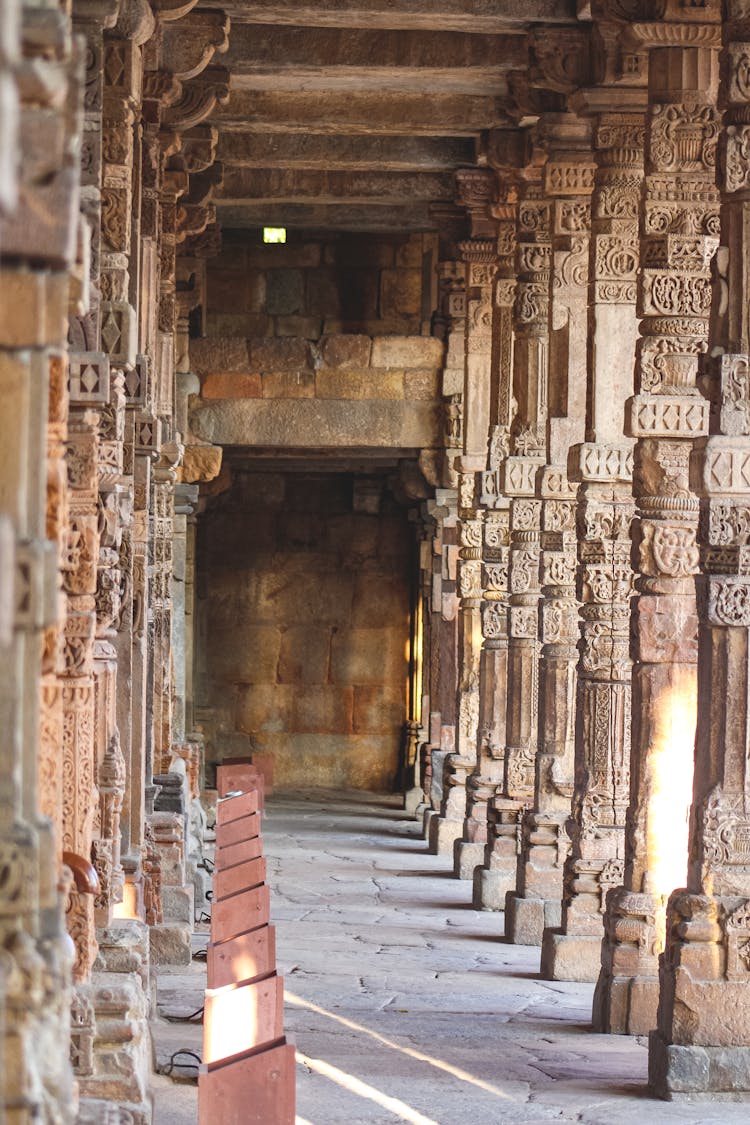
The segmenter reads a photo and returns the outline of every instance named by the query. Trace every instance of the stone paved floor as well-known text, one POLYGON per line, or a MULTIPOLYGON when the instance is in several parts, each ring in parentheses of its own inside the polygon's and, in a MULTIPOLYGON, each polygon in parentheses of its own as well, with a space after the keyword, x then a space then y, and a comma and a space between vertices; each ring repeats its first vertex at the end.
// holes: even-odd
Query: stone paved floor
MULTIPOLYGON (((586 1125, 641 1125, 643 1119, 687 1125, 748 1125, 750 1103, 709 1102, 670 1104, 649 1099, 645 1088, 646 1052, 644 1041, 592 1035, 588 1030, 592 987, 539 980, 538 950, 504 945, 501 916, 470 909, 471 886, 452 877, 448 860, 427 854, 417 824, 397 808, 396 799, 357 794, 318 793, 305 797, 275 796, 264 829, 279 957, 287 993, 286 1028, 298 1047, 298 1125, 487 1125, 510 1123, 582 1122, 586 1125)), ((185 1125, 196 1120, 195 1086, 175 1086, 160 1078, 157 1089, 156 1125, 185 1125)), ((166 1010, 190 1011, 201 976, 197 965, 189 974, 161 978, 160 1001, 166 1010)), ((163 1059, 176 1040, 187 1041, 193 1030, 173 1026, 157 1028, 157 1055, 163 1059)))

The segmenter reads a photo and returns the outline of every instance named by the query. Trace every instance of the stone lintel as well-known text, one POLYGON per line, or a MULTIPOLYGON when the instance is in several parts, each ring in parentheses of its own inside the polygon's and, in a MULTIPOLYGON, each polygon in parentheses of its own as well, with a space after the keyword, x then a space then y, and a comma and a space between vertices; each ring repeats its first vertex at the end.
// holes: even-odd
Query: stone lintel
POLYGON ((258 89, 279 87, 291 83, 300 90, 343 84, 360 89, 363 83, 373 82, 381 89, 419 88, 419 83, 434 77, 460 89, 481 91, 497 81, 504 71, 525 65, 527 58, 526 36, 521 33, 486 35, 420 30, 382 30, 331 28, 307 28, 239 23, 233 26, 229 49, 222 61, 232 71, 232 86, 258 89))
POLYGON ((236 168, 228 168, 218 197, 225 202, 239 204, 259 204, 278 202, 316 205, 339 202, 355 204, 374 201, 382 205, 407 205, 415 201, 448 200, 453 197, 453 183, 451 174, 413 173, 387 173, 236 168))
POLYGON ((343 201, 333 204, 275 203, 270 205, 234 203, 220 205, 219 211, 224 229, 254 229, 266 226, 272 226, 319 231, 356 231, 360 233, 424 231, 432 227, 427 204, 396 206, 376 203, 358 204, 343 201))
POLYGON ((436 404, 426 402, 318 400, 234 400, 216 402, 198 407, 191 416, 193 432, 205 439, 225 446, 253 446, 269 448, 329 449, 352 448, 415 448, 438 447, 442 435, 440 409, 436 404))
POLYGON ((217 156, 229 171, 238 168, 268 168, 321 171, 374 172, 451 172, 459 165, 471 165, 474 160, 474 144, 464 138, 368 136, 323 136, 316 134, 256 134, 224 133, 220 140, 217 156))
POLYGON ((373 134, 471 137, 483 130, 508 126, 509 120, 503 98, 494 96, 463 96, 453 93, 431 92, 401 93, 351 91, 327 94, 314 91, 307 93, 282 91, 274 92, 233 90, 228 103, 215 109, 212 119, 223 131, 230 129, 244 133, 261 132, 348 135, 369 135, 373 134))
POLYGON ((530 22, 570 23, 576 20, 575 6, 568 0, 530 0, 522 5, 516 0, 402 0, 396 5, 390 0, 358 0, 354 3, 344 0, 262 0, 249 6, 245 0, 231 0, 222 6, 231 16, 234 28, 240 23, 352 28, 456 31, 487 35, 498 34, 512 27, 526 26, 530 22))

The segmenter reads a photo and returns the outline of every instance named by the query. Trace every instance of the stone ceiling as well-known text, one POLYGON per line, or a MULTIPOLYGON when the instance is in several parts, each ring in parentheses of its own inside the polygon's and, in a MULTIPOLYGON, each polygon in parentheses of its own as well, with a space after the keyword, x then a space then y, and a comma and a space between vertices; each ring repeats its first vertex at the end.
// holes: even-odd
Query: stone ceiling
POLYGON ((223 6, 232 20, 228 50, 213 60, 230 71, 230 96, 211 118, 219 130, 217 158, 223 165, 223 182, 214 196, 224 229, 271 225, 291 228, 394 231, 430 228, 430 205, 451 203, 454 195, 453 173, 457 168, 476 164, 483 132, 514 127, 512 77, 525 70, 536 26, 576 25, 576 0, 292 0, 235 0, 223 6))

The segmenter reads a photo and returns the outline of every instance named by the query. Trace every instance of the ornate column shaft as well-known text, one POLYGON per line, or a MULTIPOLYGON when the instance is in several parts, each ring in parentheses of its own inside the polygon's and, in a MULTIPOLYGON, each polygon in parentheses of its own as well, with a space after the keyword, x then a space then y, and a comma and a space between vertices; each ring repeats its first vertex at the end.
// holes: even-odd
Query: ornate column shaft
MULTIPOLYGON (((571 850, 564 869, 562 927, 544 932, 541 973, 549 979, 597 981, 599 973, 603 915, 607 890, 621 881, 624 872, 625 822, 629 793, 631 691, 630 627, 632 483, 632 441, 623 436, 624 405, 631 391, 637 329, 636 306, 636 275, 639 261, 638 218, 643 177, 644 113, 599 112, 594 120, 594 143, 597 166, 593 193, 589 325, 592 342, 589 371, 590 422, 584 443, 575 450, 580 481, 577 520, 579 531, 578 564, 583 648, 578 674, 574 799, 570 824, 571 850)), ((578 100, 585 111, 646 101, 641 90, 610 87, 581 92, 578 100)))
MULTIPOLYGON (((484 858, 484 870, 477 873, 475 894, 484 909, 505 909, 505 896, 515 888, 521 812, 533 795, 534 764, 538 730, 538 620, 541 502, 535 498, 536 475, 545 461, 549 348, 549 292, 551 272, 551 207, 543 192, 541 167, 533 162, 520 173, 516 225, 515 271, 517 279, 513 312, 513 382, 509 400, 516 399, 510 431, 510 453, 502 460, 497 492, 509 501, 508 592, 508 637, 505 700, 505 746, 500 752, 505 767, 501 791, 490 800, 488 812, 489 836, 484 858)), ((509 401, 508 420, 513 409, 509 401)))
POLYGON ((480 503, 485 510, 482 543, 482 626, 483 640, 480 664, 477 764, 467 783, 467 818, 463 836, 476 846, 461 849, 466 876, 474 879, 474 898, 481 900, 484 863, 488 840, 489 803, 503 783, 507 701, 509 503, 500 490, 501 463, 509 451, 512 414, 512 316, 515 293, 515 184, 507 183, 500 186, 499 201, 492 207, 497 229, 492 296, 493 337, 490 372, 489 445, 485 470, 481 479, 480 503))
MULTIPOLYGON (((434 846, 438 853, 454 851, 455 870, 467 877, 460 855, 466 808, 466 779, 475 765, 479 709, 479 666, 481 647, 481 512, 478 501, 477 471, 485 466, 489 424, 489 367, 492 343, 492 315, 491 300, 492 264, 495 258, 494 221, 489 211, 495 192, 495 174, 486 168, 457 172, 458 199, 469 215, 471 237, 458 245, 466 270, 465 332, 462 451, 456 462, 459 477, 458 648, 458 676, 455 751, 447 757, 446 786, 440 819, 434 828, 434 846)), ((471 871, 477 859, 466 859, 471 871)))
POLYGON ((537 137, 549 156, 544 168, 544 190, 550 202, 551 242, 549 305, 550 358, 549 362, 547 463, 537 476, 536 494, 541 500, 539 637, 541 641, 539 681, 538 748, 535 760, 533 805, 524 815, 515 895, 509 892, 506 903, 506 938, 520 944, 541 944, 544 926, 559 924, 562 892, 562 870, 569 843, 564 824, 569 817, 573 783, 575 695, 578 632, 575 581, 575 489, 567 477, 568 449, 584 436, 587 340, 588 252, 593 170, 589 123, 570 114, 544 114, 537 127, 537 137))
POLYGON ((649 1079, 656 1093, 667 1098, 685 1094, 747 1091, 750 1087, 750 770, 748 758, 750 735, 750 569, 746 537, 750 523, 750 489, 747 472, 750 456, 750 325, 748 321, 750 182, 750 12, 746 3, 729 0, 725 7, 720 103, 723 108, 721 246, 718 256, 719 285, 714 290, 711 360, 706 361, 704 383, 711 400, 710 435, 700 443, 694 466, 696 487, 701 497, 698 669, 698 714, 687 889, 674 892, 668 905, 666 950, 660 962, 658 1029, 650 1034, 649 1079))
POLYGON ((633 733, 624 886, 608 892, 601 971, 594 1003, 594 1025, 601 1030, 642 1034, 654 1027, 658 990, 657 957, 663 947, 666 897, 684 881, 687 855, 687 811, 689 806, 696 710, 696 619, 694 574, 698 563, 697 545, 698 501, 690 487, 688 467, 694 440, 706 433, 709 409, 696 384, 699 356, 706 348, 711 293, 710 261, 717 244, 718 192, 714 185, 718 119, 715 103, 718 77, 719 5, 687 10, 669 2, 664 20, 630 24, 627 33, 634 45, 649 51, 646 171, 641 217, 641 268, 638 297, 642 321, 636 368, 636 392, 627 409, 628 429, 635 439, 634 488, 638 510, 633 532, 640 559, 634 604, 633 733))

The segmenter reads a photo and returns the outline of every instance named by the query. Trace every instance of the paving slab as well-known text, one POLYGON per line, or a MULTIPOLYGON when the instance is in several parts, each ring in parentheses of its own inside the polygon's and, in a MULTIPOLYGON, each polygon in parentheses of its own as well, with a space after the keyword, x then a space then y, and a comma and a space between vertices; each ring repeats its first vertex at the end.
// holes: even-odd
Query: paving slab
MULTIPOLYGON (((297 1043, 297 1125, 469 1125, 575 1123, 586 1125, 642 1125, 645 1116, 656 1125, 748 1125, 750 1103, 662 1102, 648 1096, 646 1039, 595 1035, 589 1030, 593 986, 539 980, 539 949, 505 944, 502 915, 472 910, 471 884, 453 878, 450 858, 428 855, 419 825, 398 807, 398 798, 359 793, 313 792, 304 795, 276 793, 269 803, 263 834, 271 888, 271 918, 277 929, 278 971, 285 976, 285 1032, 297 1043)), ((170 1099, 165 1079, 158 1079, 155 1125, 192 1125, 197 1119, 196 1087, 178 1086, 179 1097, 170 1099)), ((162 979, 159 992, 172 1011, 181 1002, 186 1011, 195 996, 195 966, 185 975, 162 979)), ((169 1033, 162 1028, 156 1056, 163 1059, 175 1040, 173 1024, 169 1033)))

